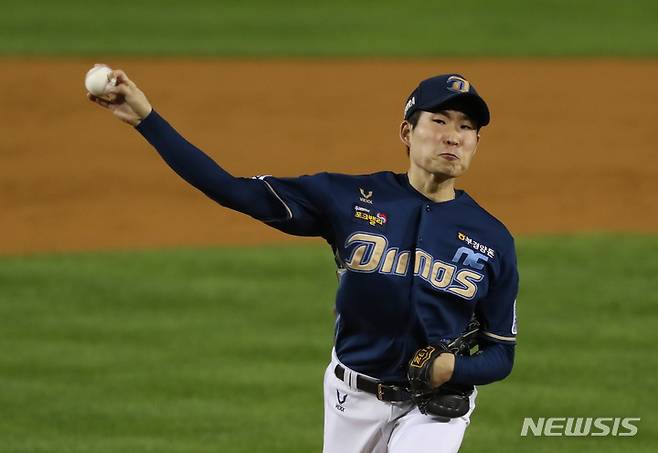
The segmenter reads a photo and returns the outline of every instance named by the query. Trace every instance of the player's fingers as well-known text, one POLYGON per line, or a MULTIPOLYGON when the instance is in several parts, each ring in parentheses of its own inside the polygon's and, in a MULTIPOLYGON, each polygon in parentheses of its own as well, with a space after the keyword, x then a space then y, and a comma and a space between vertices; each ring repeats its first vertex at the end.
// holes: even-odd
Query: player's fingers
POLYGON ((95 95, 91 93, 87 92, 87 96, 90 100, 94 100, 98 99, 106 101, 110 100, 109 99, 107 96, 101 95, 95 95))
POLYGON ((95 103, 105 108, 109 108, 110 107, 110 103, 106 100, 99 97, 91 94, 92 93, 87 93, 87 97, 90 101, 95 103))
POLYGON ((124 71, 120 69, 119 69, 111 71, 108 75, 108 79, 110 80, 113 78, 117 80, 117 84, 125 84, 131 87, 135 87, 135 84, 128 77, 124 71))
POLYGON ((104 102, 111 102, 112 100, 112 96, 108 94, 100 95, 95 95, 88 93, 91 96, 95 99, 97 99, 104 102))
POLYGON ((113 69, 109 74, 108 78, 109 77, 116 78, 128 79, 128 78, 125 72, 121 69, 113 69))
POLYGON ((107 93, 112 94, 116 94, 125 96, 129 95, 132 91, 132 88, 124 84, 119 84, 110 87, 107 89, 107 93))

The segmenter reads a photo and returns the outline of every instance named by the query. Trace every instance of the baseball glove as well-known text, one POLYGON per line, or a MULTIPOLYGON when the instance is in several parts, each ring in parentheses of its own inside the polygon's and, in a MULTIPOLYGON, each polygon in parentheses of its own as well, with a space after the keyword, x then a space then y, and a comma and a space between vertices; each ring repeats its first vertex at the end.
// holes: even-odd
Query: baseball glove
POLYGON ((451 353, 457 355, 470 355, 470 351, 477 342, 477 336, 479 329, 479 325, 475 319, 469 325, 466 332, 449 344, 440 343, 422 348, 416 351, 409 364, 407 375, 409 383, 409 390, 415 403, 423 414, 448 418, 462 417, 470 410, 470 396, 473 391, 473 386, 464 386, 447 383, 435 389, 431 385, 431 372, 434 361, 442 353, 451 353))

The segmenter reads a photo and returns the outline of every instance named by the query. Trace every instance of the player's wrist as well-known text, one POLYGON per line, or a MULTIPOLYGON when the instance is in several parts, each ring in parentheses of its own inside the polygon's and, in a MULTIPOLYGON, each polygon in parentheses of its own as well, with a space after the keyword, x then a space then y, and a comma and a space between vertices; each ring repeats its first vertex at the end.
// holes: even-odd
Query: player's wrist
POLYGON ((153 111, 152 105, 148 104, 149 105, 140 112, 137 112, 137 116, 138 116, 132 124, 135 127, 139 126, 153 111))
POLYGON ((137 104, 134 108, 135 111, 140 121, 144 120, 152 111, 152 107, 150 103, 148 101, 144 100, 144 101, 137 104))

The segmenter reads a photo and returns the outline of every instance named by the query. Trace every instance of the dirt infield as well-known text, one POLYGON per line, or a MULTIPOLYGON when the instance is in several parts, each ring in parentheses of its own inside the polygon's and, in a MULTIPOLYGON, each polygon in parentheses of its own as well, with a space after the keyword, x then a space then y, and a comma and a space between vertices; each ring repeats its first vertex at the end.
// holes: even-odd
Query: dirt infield
MULTIPOLYGON (((109 59, 105 63, 125 69, 167 119, 188 138, 236 175, 272 174, 286 176, 327 170, 351 173, 406 169, 406 155, 397 135, 404 99, 418 80, 434 73, 459 71, 472 80, 491 106, 493 123, 483 130, 482 142, 472 170, 460 184, 517 234, 584 231, 658 231, 658 143, 653 124, 658 117, 658 61, 454 60, 197 61, 109 59)), ((6 60, 0 60, 0 129, 0 215, 0 254, 49 251, 218 244, 247 244, 299 241, 214 204, 174 175, 141 136, 85 99, 82 79, 92 60, 6 60)))

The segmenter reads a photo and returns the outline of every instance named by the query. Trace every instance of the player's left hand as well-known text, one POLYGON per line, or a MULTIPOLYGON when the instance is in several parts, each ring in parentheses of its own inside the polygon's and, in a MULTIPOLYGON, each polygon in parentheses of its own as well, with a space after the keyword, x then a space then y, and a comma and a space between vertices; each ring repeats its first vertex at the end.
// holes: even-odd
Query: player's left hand
POLYGON ((472 389, 452 389, 448 383, 454 370, 455 356, 449 346, 443 343, 419 349, 414 355, 410 362, 407 374, 411 397, 422 414, 451 418, 463 416, 470 408, 470 402, 469 397, 472 389))

